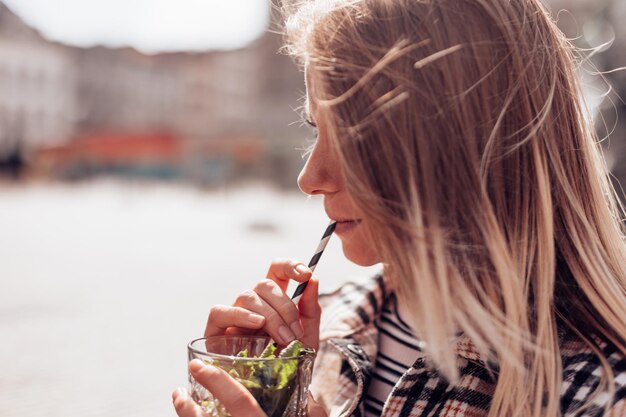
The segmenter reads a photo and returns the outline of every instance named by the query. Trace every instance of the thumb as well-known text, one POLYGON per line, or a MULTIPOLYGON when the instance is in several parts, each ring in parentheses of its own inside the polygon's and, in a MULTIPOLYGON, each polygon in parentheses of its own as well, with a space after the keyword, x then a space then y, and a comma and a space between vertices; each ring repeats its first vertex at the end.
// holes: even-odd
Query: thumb
POLYGON ((305 346, 310 347, 317 350, 319 346, 319 337, 321 310, 318 297, 319 289, 319 283, 317 279, 311 278, 306 287, 298 304, 298 308, 300 313, 300 320, 304 330, 304 335, 301 340, 305 346))

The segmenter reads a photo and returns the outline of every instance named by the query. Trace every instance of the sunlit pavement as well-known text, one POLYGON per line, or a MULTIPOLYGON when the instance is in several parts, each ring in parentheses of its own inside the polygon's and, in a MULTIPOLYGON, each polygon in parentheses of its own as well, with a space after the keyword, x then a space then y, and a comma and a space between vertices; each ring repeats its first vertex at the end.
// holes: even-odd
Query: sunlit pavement
MULTIPOLYGON (((209 306, 233 301, 236 294, 263 277, 271 259, 282 255, 308 261, 327 222, 320 200, 309 200, 297 192, 283 193, 259 186, 210 193, 177 186, 120 185, 111 181, 75 186, 30 185, 22 187, 0 187, 0 415, 4 417, 55 416, 174 416, 170 398, 173 388, 186 385, 186 342, 201 335, 209 306)), ((343 259, 339 241, 333 237, 316 273, 324 289, 331 289, 345 280, 371 276, 373 269, 360 269, 343 259)))

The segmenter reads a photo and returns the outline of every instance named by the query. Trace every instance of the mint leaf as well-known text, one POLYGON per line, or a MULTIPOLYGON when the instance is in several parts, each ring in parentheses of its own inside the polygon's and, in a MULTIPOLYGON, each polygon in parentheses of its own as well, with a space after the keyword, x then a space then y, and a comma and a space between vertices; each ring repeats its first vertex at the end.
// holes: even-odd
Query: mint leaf
MULTIPOLYGON (((234 374, 238 375, 238 379, 245 386, 249 388, 254 388, 283 389, 290 383, 297 373, 298 362, 297 358, 292 360, 248 361, 233 361, 234 374)), ((270 359, 274 358, 278 359, 292 357, 298 357, 304 348, 300 341, 295 340, 282 350, 278 356, 276 354, 277 348, 274 343, 268 344, 259 357, 270 359)), ((237 354, 237 357, 248 358, 250 353, 245 349, 237 354)))
MULTIPOLYGON (((267 345, 259 357, 269 359, 264 361, 245 360, 237 359, 233 361, 232 366, 235 371, 230 375, 239 374, 238 381, 250 391, 266 414, 271 417, 282 416, 287 405, 298 385, 297 377, 299 357, 306 353, 310 350, 304 347, 301 342, 296 340, 285 347, 277 356, 277 346, 273 343, 267 345)), ((237 354, 237 358, 249 358, 250 354, 246 349, 237 354)))
POLYGON ((303 349, 303 344, 298 340, 294 340, 280 352, 279 356, 280 358, 293 357, 297 357, 302 349, 303 349))
POLYGON ((260 356, 262 358, 276 357, 275 353, 276 349, 276 344, 274 343, 269 343, 263 351, 260 356))

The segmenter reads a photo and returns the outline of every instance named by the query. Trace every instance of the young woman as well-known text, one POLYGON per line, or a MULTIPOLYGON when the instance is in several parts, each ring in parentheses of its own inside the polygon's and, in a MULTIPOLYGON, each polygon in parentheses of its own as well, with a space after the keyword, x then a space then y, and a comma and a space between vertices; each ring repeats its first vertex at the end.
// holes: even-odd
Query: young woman
MULTIPOLYGON (((233 306, 215 306, 209 316, 206 335, 263 331, 282 344, 296 337, 318 349, 309 415, 314 416, 626 416, 626 247, 618 207, 582 101, 575 71, 577 55, 538 0, 314 0, 287 7, 288 51, 304 66, 307 86, 307 115, 319 134, 298 181, 303 192, 323 196, 327 215, 338 222, 337 230, 346 256, 359 265, 384 264, 383 275, 365 286, 348 285, 321 300, 324 305, 321 330, 316 280, 311 280, 297 310, 284 291, 289 280, 307 280, 311 273, 301 264, 287 260, 274 261, 266 279, 239 297, 233 306)), ((226 405, 233 417, 264 416, 245 389, 219 370, 191 362, 191 372, 226 405)), ((183 391, 176 391, 173 401, 180 417, 199 413, 183 391)))

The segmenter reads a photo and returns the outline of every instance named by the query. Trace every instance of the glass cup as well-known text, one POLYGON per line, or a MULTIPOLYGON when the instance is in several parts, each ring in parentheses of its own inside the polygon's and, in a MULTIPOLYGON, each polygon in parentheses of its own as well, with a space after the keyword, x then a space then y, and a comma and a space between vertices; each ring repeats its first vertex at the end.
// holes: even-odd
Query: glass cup
MULTIPOLYGON (((296 356, 289 356, 287 349, 276 357, 260 357, 271 341, 268 337, 247 335, 237 336, 216 336, 192 340, 188 346, 189 361, 197 359, 222 369, 248 389, 269 417, 305 417, 308 389, 310 383, 315 351, 304 347, 296 356)), ((189 391, 192 399, 211 417, 228 417, 229 414, 214 396, 200 384, 189 373, 189 391)))

